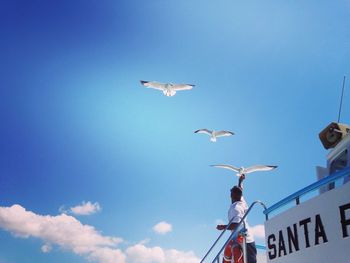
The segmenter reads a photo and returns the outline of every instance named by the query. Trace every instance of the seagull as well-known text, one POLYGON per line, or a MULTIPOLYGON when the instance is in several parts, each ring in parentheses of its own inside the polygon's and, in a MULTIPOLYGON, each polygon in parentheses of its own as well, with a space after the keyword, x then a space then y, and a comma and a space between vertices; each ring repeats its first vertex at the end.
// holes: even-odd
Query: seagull
POLYGON ((222 168, 230 170, 237 172, 236 176, 237 175, 239 178, 242 174, 246 174, 258 171, 269 171, 274 169, 278 167, 277 166, 269 165, 256 165, 249 167, 246 168, 242 167, 238 168, 231 165, 219 164, 217 165, 210 165, 213 167, 222 168))
POLYGON ((177 91, 186 90, 190 90, 196 85, 188 84, 181 84, 165 83, 161 83, 154 81, 146 81, 140 80, 141 84, 146 87, 155 89, 163 91, 164 95, 169 96, 167 97, 173 96, 175 95, 177 91))
POLYGON ((218 131, 211 130, 205 129, 201 129, 197 130, 193 133, 203 133, 208 135, 211 136, 210 139, 210 141, 215 142, 217 141, 217 137, 230 136, 234 135, 234 133, 230 131, 224 131, 226 130, 218 131))

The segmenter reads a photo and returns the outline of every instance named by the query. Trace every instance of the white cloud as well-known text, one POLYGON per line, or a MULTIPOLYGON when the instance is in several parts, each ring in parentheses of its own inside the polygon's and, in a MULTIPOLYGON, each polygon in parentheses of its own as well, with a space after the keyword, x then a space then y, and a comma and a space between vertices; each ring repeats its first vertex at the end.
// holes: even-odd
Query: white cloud
POLYGON ((192 251, 186 252, 175 250, 176 249, 165 250, 158 246, 154 247, 147 247, 141 244, 137 244, 126 249, 127 263, 197 263, 201 260, 196 257, 192 251))
POLYGON ((68 214, 69 212, 69 210, 65 209, 65 206, 63 205, 61 206, 60 206, 58 211, 61 213, 63 213, 68 214))
POLYGON ((41 251, 44 253, 48 253, 52 250, 52 246, 49 244, 45 244, 41 247, 41 251))
POLYGON ((169 250, 167 250, 165 251, 167 260, 165 261, 168 263, 197 263, 201 260, 195 256, 194 252, 190 251, 188 252, 184 252, 173 249, 169 250))
POLYGON ((124 263, 126 258, 125 254, 120 250, 119 249, 115 249, 108 247, 103 247, 93 251, 89 254, 88 259, 91 261, 95 261, 103 263, 124 263))
POLYGON ((148 238, 145 239, 140 241, 139 244, 145 245, 149 243, 150 241, 150 239, 148 238))
POLYGON ((253 234, 255 238, 262 239, 264 240, 265 236, 265 234, 264 225, 255 225, 257 226, 250 227, 250 230, 252 234, 253 234))
POLYGON ((161 234, 165 234, 172 231, 172 225, 164 221, 162 221, 160 222, 153 227, 153 229, 156 233, 161 234))
MULTIPOLYGON (((52 250, 52 246, 58 246, 63 249, 69 250, 76 254, 84 257, 89 261, 103 263, 197 263, 201 260, 191 251, 186 252, 173 249, 166 250, 158 246, 152 247, 145 246, 149 242, 148 238, 135 245, 130 246, 123 251, 116 246, 124 241, 121 238, 104 236, 100 233, 92 226, 84 225, 74 217, 66 214, 62 214, 57 216, 45 215, 39 215, 27 210, 21 206, 16 204, 10 207, 0 207, 0 228, 10 232, 17 237, 26 238, 33 237, 41 239, 44 243, 40 250, 44 253, 48 253, 52 250)), ((159 232, 168 232, 172 229, 171 225, 165 222, 160 222, 159 232)))
POLYGON ((76 215, 90 215, 96 213, 101 210, 99 203, 95 202, 96 203, 91 203, 89 200, 88 202, 84 202, 80 205, 73 207, 70 208, 69 212, 76 215))
POLYGON ((56 216, 44 215, 38 215, 30 211, 26 211, 21 205, 14 205, 10 207, 0 207, 0 227, 10 232, 15 236, 24 238, 35 237, 43 240, 46 244, 41 248, 43 252, 49 252, 51 248, 48 244, 57 245, 65 249, 70 250, 76 254, 87 257, 90 261, 97 261, 101 263, 124 263, 126 259, 124 253, 115 247, 122 242, 121 238, 110 237, 102 235, 98 232, 92 226, 84 225, 74 217, 64 214, 56 216))
POLYGON ((148 263, 159 262, 165 262, 165 256, 164 252, 162 248, 158 247, 149 248, 141 244, 137 244, 135 245, 130 247, 126 249, 126 254, 128 258, 128 262, 148 263))

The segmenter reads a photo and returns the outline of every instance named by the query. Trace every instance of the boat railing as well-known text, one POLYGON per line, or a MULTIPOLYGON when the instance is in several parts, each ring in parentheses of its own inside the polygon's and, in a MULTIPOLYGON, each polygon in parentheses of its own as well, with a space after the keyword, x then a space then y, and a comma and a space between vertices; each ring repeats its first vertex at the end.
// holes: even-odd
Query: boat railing
MULTIPOLYGON (((242 223, 244 226, 244 230, 245 228, 245 219, 250 212, 253 207, 257 204, 259 204, 263 206, 266 211, 266 207, 264 203, 258 200, 251 204, 247 211, 241 220, 237 225, 230 235, 226 242, 225 243, 221 248, 217 254, 212 262, 212 263, 219 262, 220 256, 222 252, 227 245, 234 236, 238 234, 238 233, 241 229, 242 223)), ((211 252, 218 242, 229 228, 234 218, 232 218, 225 228, 213 244, 200 262, 201 263, 205 262, 204 261, 211 252)), ((265 215, 267 221, 267 217, 265 213, 265 215)), ((246 255, 246 252, 242 254, 246 255)))
POLYGON ((295 201, 298 206, 300 203, 300 198, 305 195, 311 192, 312 191, 316 190, 323 186, 327 185, 330 183, 334 182, 339 179, 343 178, 347 176, 350 176, 350 167, 347 167, 328 176, 316 182, 311 184, 300 190, 290 195, 264 210, 264 215, 265 213, 267 220, 268 218, 270 213, 294 201, 295 201))
MULTIPOLYGON (((294 193, 281 200, 268 208, 266 208, 265 204, 258 200, 252 203, 240 222, 238 224, 234 231, 233 230, 226 242, 221 248, 215 257, 212 263, 219 262, 221 253, 233 237, 239 233, 241 225, 245 223, 245 219, 253 207, 257 203, 261 204, 264 208, 265 219, 268 220, 270 213, 294 201, 295 201, 298 206, 300 203, 300 198, 305 195, 311 192, 320 188, 321 187, 329 184, 347 176, 350 176, 350 167, 346 167, 348 168, 343 169, 332 174, 294 193)), ((233 219, 232 219, 213 244, 200 262, 203 263, 204 261, 212 251, 224 234, 228 229, 233 219)), ((261 245, 261 249, 265 249, 267 248, 261 245)))

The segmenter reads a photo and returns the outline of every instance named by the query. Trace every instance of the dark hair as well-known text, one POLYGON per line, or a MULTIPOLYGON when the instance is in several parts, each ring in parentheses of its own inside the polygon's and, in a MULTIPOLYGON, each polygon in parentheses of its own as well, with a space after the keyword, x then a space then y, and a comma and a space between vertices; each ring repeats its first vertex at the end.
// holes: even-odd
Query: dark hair
POLYGON ((233 186, 230 191, 232 192, 230 193, 236 192, 237 193, 241 193, 241 195, 243 191, 241 190, 243 189, 237 186, 233 186))
POLYGON ((232 187, 230 191, 231 191, 231 196, 233 196, 233 195, 239 199, 242 197, 242 192, 243 194, 242 188, 238 187, 239 186, 236 186, 232 187))

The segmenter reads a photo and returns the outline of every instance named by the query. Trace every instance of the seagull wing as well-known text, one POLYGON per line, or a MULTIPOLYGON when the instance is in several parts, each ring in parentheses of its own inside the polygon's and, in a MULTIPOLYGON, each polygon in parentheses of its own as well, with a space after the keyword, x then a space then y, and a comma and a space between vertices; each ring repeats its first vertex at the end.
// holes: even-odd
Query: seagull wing
POLYGON ((146 87, 155 89, 163 91, 165 90, 166 84, 161 83, 153 81, 144 81, 142 80, 140 81, 142 85, 146 87))
POLYGON ((258 171, 269 171, 274 169, 278 167, 277 166, 267 165, 254 165, 256 166, 252 166, 244 169, 244 173, 246 174, 258 171))
POLYGON ((196 85, 188 84, 175 84, 173 85, 172 85, 171 89, 172 89, 176 91, 186 90, 190 90, 196 85))
POLYGON ((219 131, 215 132, 215 136, 218 137, 229 136, 234 135, 234 133, 230 131, 228 131, 222 130, 224 131, 219 131))
POLYGON ((197 130, 193 133, 202 133, 206 134, 211 135, 212 131, 207 129, 201 129, 197 130))
POLYGON ((220 164, 216 165, 210 165, 213 167, 221 168, 226 169, 237 172, 239 172, 239 168, 233 166, 231 165, 220 164))

